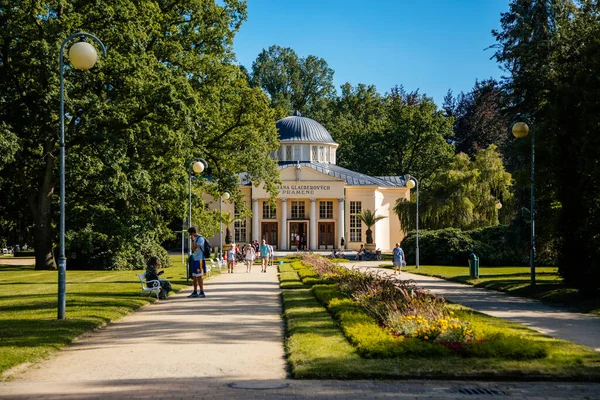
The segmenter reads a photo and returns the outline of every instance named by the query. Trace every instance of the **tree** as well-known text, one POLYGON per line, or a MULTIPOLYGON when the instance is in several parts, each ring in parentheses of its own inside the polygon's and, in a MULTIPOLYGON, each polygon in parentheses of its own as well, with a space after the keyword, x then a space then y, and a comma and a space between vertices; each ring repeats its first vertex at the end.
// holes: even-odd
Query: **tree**
POLYGON ((493 143, 504 153, 505 144, 509 136, 509 123, 502 111, 503 103, 503 93, 498 83, 493 79, 480 81, 476 81, 472 91, 466 94, 462 92, 454 99, 451 92, 446 95, 443 107, 447 115, 454 118, 453 136, 451 141, 454 145, 457 153, 462 152, 474 157, 478 150, 487 148, 493 143))
POLYGON ((264 181, 271 190, 277 177, 276 167, 267 154, 277 147, 277 135, 267 97, 257 89, 250 88, 243 73, 233 64, 232 39, 246 15, 246 4, 241 1, 186 0, 177 2, 139 2, 124 0, 89 2, 81 0, 69 2, 47 1, 3 6, 0 24, 0 120, 18 139, 13 161, 6 164, 0 173, 30 206, 30 218, 35 227, 36 268, 52 267, 56 223, 58 130, 58 51, 63 39, 79 30, 92 32, 107 45, 109 55, 88 72, 65 69, 67 124, 67 247, 70 266, 113 268, 143 267, 149 253, 165 254, 158 244, 171 235, 168 222, 184 213, 187 188, 187 163, 194 155, 208 159, 210 175, 216 177, 246 170, 256 182, 264 181), (240 154, 237 150, 241 145, 247 150, 240 154))
POLYGON ((429 186, 436 171, 447 166, 453 156, 453 148, 445 139, 452 136, 452 119, 446 117, 438 109, 432 99, 415 91, 408 94, 402 87, 396 87, 384 96, 379 95, 374 86, 357 85, 356 89, 347 84, 342 87, 342 95, 331 104, 333 110, 330 119, 324 122, 324 126, 331 132, 333 137, 340 145, 337 163, 344 167, 374 176, 395 175, 409 173, 418 177, 424 188, 429 186))
MULTIPOLYGON (((501 156, 495 145, 491 145, 488 149, 479 151, 473 161, 464 153, 457 154, 448 168, 438 172, 430 188, 420 193, 419 206, 419 215, 421 227, 427 229, 458 228, 466 230, 495 225, 499 224, 496 206, 499 201, 509 201, 510 195, 511 175, 504 170, 501 156)), ((402 228, 406 232, 415 228, 415 203, 408 202, 404 199, 399 199, 394 208, 395 213, 399 216, 402 228)))
POLYGON ((254 86, 262 88, 271 98, 272 107, 277 110, 277 115, 281 117, 289 116, 295 110, 310 116, 322 109, 326 100, 333 97, 335 93, 333 82, 334 71, 330 68, 324 59, 311 55, 305 58, 300 58, 293 49, 274 45, 261 52, 253 63, 251 81, 254 86))
POLYGON ((388 217, 384 216, 376 216, 377 209, 373 212, 368 209, 364 209, 361 213, 356 215, 367 227, 366 234, 366 244, 372 244, 373 242, 372 232, 371 228, 379 221, 388 217))
MULTIPOLYGON (((535 134, 536 168, 536 221, 540 222, 536 243, 556 240, 559 244, 559 271, 566 281, 575 284, 584 292, 597 293, 600 283, 599 241, 597 233, 600 226, 598 167, 598 104, 594 95, 600 87, 600 82, 593 72, 599 65, 600 10, 598 2, 593 0, 571 1, 516 0, 511 3, 509 11, 502 16, 500 32, 494 32, 497 42, 496 58, 510 74, 503 84, 511 102, 511 111, 520 112, 528 118, 532 130, 535 134)), ((522 160, 526 168, 530 161, 527 152, 531 145, 530 140, 523 140, 514 151, 514 158, 522 160)), ((528 183, 517 176, 516 186, 528 189, 528 183)), ((526 205, 529 200, 525 194, 521 199, 526 205)))
POLYGON ((337 152, 337 164, 346 168, 367 173, 373 161, 371 154, 365 146, 371 139, 372 135, 383 131, 387 120, 383 97, 377 91, 375 86, 360 84, 354 87, 349 83, 345 83, 341 88, 341 95, 330 102, 326 112, 320 114, 318 120, 331 134, 334 139, 339 145, 337 152))
POLYGON ((230 226, 235 222, 240 220, 239 218, 235 218, 232 213, 228 212, 230 213, 223 213, 222 218, 222 223, 225 224, 226 228, 225 243, 227 244, 231 244, 232 242, 232 236, 230 230, 230 226))

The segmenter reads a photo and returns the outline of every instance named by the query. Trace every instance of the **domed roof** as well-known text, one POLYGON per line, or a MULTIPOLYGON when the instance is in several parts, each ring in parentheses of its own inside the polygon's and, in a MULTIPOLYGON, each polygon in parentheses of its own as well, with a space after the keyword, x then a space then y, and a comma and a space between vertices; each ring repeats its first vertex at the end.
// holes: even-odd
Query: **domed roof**
POLYGON ((278 128, 280 141, 294 141, 307 142, 330 143, 335 143, 329 132, 319 123, 312 119, 306 117, 302 117, 300 113, 296 111, 293 116, 286 117, 276 122, 276 127, 278 128))

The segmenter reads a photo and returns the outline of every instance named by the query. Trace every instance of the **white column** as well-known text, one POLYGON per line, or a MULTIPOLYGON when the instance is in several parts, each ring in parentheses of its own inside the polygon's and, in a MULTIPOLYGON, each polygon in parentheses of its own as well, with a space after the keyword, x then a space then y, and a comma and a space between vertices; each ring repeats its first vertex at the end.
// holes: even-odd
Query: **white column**
MULTIPOLYGON (((338 198, 338 223, 336 229, 337 233, 336 238, 337 236, 337 242, 334 246, 334 248, 339 248, 341 245, 341 240, 344 235, 345 219, 345 203, 344 198, 338 198)), ((347 242, 347 238, 344 238, 345 242, 347 242)))
POLYGON ((252 202, 252 240, 259 240, 260 238, 259 227, 259 199, 254 199, 253 197, 252 202))
POLYGON ((287 198, 281 198, 281 227, 280 250, 288 250, 287 240, 288 236, 287 229, 287 198))
POLYGON ((310 223, 309 221, 310 229, 309 227, 310 235, 310 250, 318 250, 317 241, 317 221, 316 202, 316 198, 310 198, 310 223))

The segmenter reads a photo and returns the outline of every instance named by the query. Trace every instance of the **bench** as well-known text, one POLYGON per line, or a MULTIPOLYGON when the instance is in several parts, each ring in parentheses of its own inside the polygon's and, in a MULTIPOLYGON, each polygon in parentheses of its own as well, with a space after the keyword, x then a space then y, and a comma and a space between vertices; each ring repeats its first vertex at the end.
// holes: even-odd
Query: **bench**
POLYGON ((158 300, 161 290, 160 280, 154 280, 146 281, 145 277, 145 273, 141 273, 143 274, 136 274, 140 281, 142 290, 142 295, 144 295, 148 293, 153 294, 155 294, 158 300))
POLYGON ((210 275, 210 270, 216 268, 218 268, 220 273, 222 268, 225 263, 225 261, 220 259, 211 259, 210 262, 210 267, 207 262, 207 270, 209 277, 210 275))

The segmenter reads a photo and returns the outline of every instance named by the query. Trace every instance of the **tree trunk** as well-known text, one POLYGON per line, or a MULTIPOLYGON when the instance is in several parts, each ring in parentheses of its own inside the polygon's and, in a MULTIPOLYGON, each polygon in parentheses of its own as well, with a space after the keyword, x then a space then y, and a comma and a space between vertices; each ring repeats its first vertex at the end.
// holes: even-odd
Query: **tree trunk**
POLYGON ((50 138, 44 143, 45 164, 40 174, 39 184, 36 188, 29 184, 31 177, 28 179, 22 169, 18 171, 18 176, 26 189, 27 197, 32 214, 34 223, 35 262, 35 270, 57 269, 52 250, 51 202, 54 191, 53 171, 55 163, 55 159, 52 155, 55 145, 55 141, 50 138))
POLYGON ((40 270, 57 269, 52 250, 52 230, 50 226, 50 217, 49 213, 46 213, 35 220, 35 228, 34 232, 35 242, 35 269, 40 270))
POLYGON ((372 244, 373 242, 372 231, 369 227, 366 232, 366 243, 368 244, 372 244))

